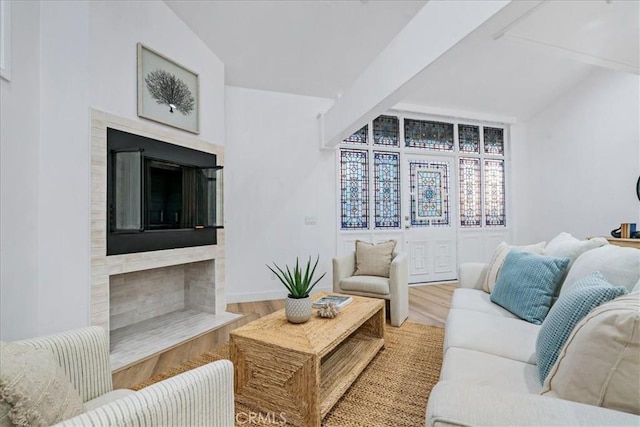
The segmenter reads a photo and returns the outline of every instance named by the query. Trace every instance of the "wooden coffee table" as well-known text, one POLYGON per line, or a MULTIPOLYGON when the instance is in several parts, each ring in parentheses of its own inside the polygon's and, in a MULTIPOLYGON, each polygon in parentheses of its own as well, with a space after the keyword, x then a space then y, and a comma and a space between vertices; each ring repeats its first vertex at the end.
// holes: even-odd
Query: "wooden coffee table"
MULTIPOLYGON (((275 414, 277 420, 281 415, 290 423, 303 426, 320 426, 324 417, 384 345, 385 300, 353 296, 353 301, 334 319, 319 318, 315 312, 309 321, 303 324, 292 324, 287 321, 283 310, 271 314, 230 332, 230 357, 234 365, 234 391, 238 401, 263 413, 275 414)), ((313 296, 314 300, 327 293, 320 293, 313 296)))

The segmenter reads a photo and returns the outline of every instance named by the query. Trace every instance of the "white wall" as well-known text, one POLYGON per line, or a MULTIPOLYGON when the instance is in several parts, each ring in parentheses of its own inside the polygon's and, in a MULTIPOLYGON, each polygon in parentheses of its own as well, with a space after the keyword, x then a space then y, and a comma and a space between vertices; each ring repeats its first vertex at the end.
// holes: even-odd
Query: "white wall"
POLYGON ((89 97, 88 74, 89 52, 89 2, 41 2, 40 39, 40 73, 41 81, 40 104, 40 133, 38 203, 39 240, 37 248, 38 252, 39 295, 38 308, 38 333, 48 333, 87 325, 89 309, 87 302, 89 298, 89 197, 90 193, 88 137, 89 123, 88 101, 89 97))
POLYGON ((279 281, 273 279, 265 264, 275 262, 279 265, 295 263, 296 256, 306 260, 308 256, 321 256, 317 271, 328 273, 317 286, 318 290, 331 288, 331 260, 335 253, 336 226, 335 151, 319 151, 317 114, 327 109, 333 100, 322 99, 232 87, 226 87, 227 139, 225 179, 226 185, 227 285, 227 298, 229 302, 261 300, 286 297, 286 291, 279 281), (316 225, 305 225, 305 217, 316 217, 316 225))
POLYGON ((606 236, 622 222, 640 222, 640 204, 635 193, 635 187, 640 171, 640 76, 594 68, 594 72, 529 120, 524 126, 526 137, 518 146, 513 147, 514 207, 516 222, 515 238, 517 244, 551 239, 562 230, 582 239, 589 236, 606 236))
MULTIPOLYGON (((90 199, 90 149, 89 108, 95 108, 133 120, 137 119, 136 70, 136 42, 141 42, 199 73, 200 77, 201 139, 223 145, 225 136, 224 99, 224 66, 163 2, 55 2, 14 2, 13 79, 10 83, 2 82, 2 260, 2 316, 1 339, 17 339, 89 325, 90 199), (19 162, 32 158, 33 171, 19 162)), ((167 126, 152 124, 166 130, 167 126)))
MULTIPOLYGON (((137 118, 137 99, 136 44, 140 42, 199 74, 200 94, 200 133, 197 137, 205 141, 225 145, 224 65, 184 23, 161 1, 91 1, 91 23, 90 102, 92 107, 113 114, 150 123, 154 123, 147 120, 137 118)), ((173 129, 163 125, 157 125, 162 129, 173 129)), ((175 130, 188 135, 193 135, 187 132, 175 130)))
POLYGON ((39 113, 40 94, 39 73, 40 58, 38 54, 40 34, 38 23, 40 19, 40 8, 38 2, 12 2, 12 78, 10 82, 0 79, 0 282, 0 340, 12 340, 35 334, 38 323, 38 179, 39 175, 38 161, 40 120, 39 113))

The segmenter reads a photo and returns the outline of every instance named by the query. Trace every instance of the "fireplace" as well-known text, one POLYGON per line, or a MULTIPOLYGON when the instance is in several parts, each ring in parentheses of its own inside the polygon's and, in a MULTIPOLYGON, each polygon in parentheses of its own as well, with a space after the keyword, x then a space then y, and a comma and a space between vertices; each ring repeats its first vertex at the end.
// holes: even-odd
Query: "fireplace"
POLYGON ((130 120, 91 109, 91 229, 90 324, 104 328, 110 335, 112 369, 121 369, 236 319, 237 315, 226 312, 225 279, 225 237, 222 214, 222 176, 219 172, 224 164, 224 147, 171 130, 167 130, 139 121, 130 120), (121 139, 109 140, 112 135, 119 135, 121 139))

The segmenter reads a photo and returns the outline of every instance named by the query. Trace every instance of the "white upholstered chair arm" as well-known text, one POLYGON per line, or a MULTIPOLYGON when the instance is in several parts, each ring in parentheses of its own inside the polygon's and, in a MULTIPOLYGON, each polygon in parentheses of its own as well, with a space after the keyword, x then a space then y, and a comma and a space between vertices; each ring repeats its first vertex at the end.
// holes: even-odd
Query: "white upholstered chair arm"
POLYGON ((226 359, 208 364, 154 384, 139 391, 55 425, 60 427, 81 426, 199 426, 224 427, 234 426, 233 364, 226 359))
POLYGON ((401 252, 397 254, 391 262, 389 282, 390 290, 390 294, 392 298, 398 295, 402 292, 408 292, 408 259, 406 254, 401 252))
POLYGON ((350 254, 339 257, 333 259, 333 292, 341 292, 339 284, 341 280, 352 276, 355 271, 355 252, 350 253, 350 254))
POLYGON ((640 426, 640 417, 632 414, 580 403, 533 394, 519 393, 504 391, 494 388, 467 383, 442 381, 434 387, 429 397, 426 415, 426 427, 459 426, 621 426, 640 426))
POLYGON ((104 329, 93 326, 69 331, 52 335, 21 341, 17 343, 40 349, 47 349, 52 353, 79 394, 84 403, 112 391, 112 378, 109 354, 109 347, 107 337, 104 329))
POLYGON ((391 325, 399 328, 408 316, 409 312, 408 281, 408 258, 406 253, 398 252, 394 257, 391 263, 390 270, 389 284, 390 304, 390 317, 391 325))
POLYGON ((482 282, 486 274, 489 265, 485 263, 461 263, 458 268, 458 287, 482 290, 483 289, 482 282))

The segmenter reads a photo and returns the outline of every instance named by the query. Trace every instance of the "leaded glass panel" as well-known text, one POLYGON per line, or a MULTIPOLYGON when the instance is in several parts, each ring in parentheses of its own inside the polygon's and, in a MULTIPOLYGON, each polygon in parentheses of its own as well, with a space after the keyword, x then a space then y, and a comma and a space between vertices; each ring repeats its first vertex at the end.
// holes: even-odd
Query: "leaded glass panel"
POLYGON ((458 127, 458 144, 460 152, 469 153, 479 153, 480 141, 480 134, 478 126, 459 124, 458 127))
POLYGON ((459 187, 460 209, 460 227, 480 227, 482 218, 481 199, 480 159, 474 158, 459 158, 459 187))
POLYGON ((505 183, 504 160, 484 160, 485 196, 484 204, 485 212, 485 224, 488 226, 506 226, 505 215, 505 183))
POLYGON ((341 229, 368 229, 369 208, 368 165, 368 152, 365 150, 355 150, 341 149, 340 154, 341 184, 341 229))
POLYGON ((429 121, 409 119, 404 119, 404 132, 405 144, 407 147, 422 148, 437 151, 453 151, 454 147, 454 139, 453 124, 449 123, 429 121))
POLYGON ((368 144, 368 125, 366 125, 360 129, 347 138, 343 140, 343 143, 367 144, 368 144))
POLYGON ((400 184, 399 153, 382 152, 374 151, 374 180, 375 228, 400 228, 400 184))
POLYGON ((504 155, 504 129, 500 128, 483 127, 484 147, 484 154, 504 155))
POLYGON ((445 162, 409 161, 410 177, 411 205, 411 226, 448 226, 450 213, 449 206, 449 164, 445 162))
POLYGON ((375 145, 395 146, 399 146, 399 122, 398 117, 382 115, 373 120, 373 141, 375 145))

